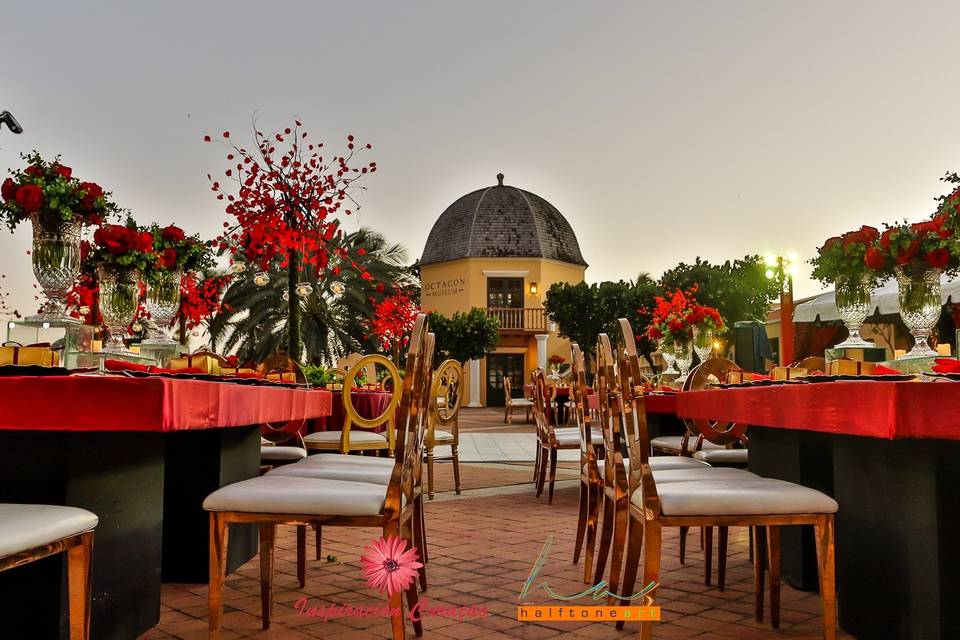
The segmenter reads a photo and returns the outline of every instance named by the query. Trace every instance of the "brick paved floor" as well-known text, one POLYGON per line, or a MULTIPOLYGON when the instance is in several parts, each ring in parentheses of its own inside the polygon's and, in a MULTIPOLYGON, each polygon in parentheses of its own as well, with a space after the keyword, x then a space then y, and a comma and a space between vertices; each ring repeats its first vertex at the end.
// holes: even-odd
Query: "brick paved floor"
MULTIPOLYGON (((558 593, 575 593, 585 588, 580 579, 582 568, 571 564, 577 507, 577 480, 559 482, 554 505, 535 499, 531 484, 512 484, 468 491, 462 497, 443 492, 427 505, 429 554, 429 590, 421 596, 434 606, 487 606, 489 616, 460 622, 442 618, 426 618, 423 637, 441 640, 483 638, 515 638, 533 640, 547 638, 634 638, 638 630, 634 624, 619 632, 609 623, 519 623, 515 614, 518 593, 549 534, 556 536, 551 555, 541 574, 558 593)), ((390 637, 389 623, 382 619, 350 618, 325 622, 299 615, 293 603, 305 597, 313 607, 340 604, 377 605, 383 597, 365 586, 358 561, 362 547, 379 534, 374 530, 331 528, 324 529, 324 553, 336 556, 336 562, 309 561, 306 588, 299 590, 295 576, 294 528, 281 526, 278 545, 274 623, 269 631, 260 630, 258 564, 256 558, 228 578, 224 638, 361 640, 390 637)), ((748 562, 745 530, 733 529, 728 559, 728 585, 725 592, 702 585, 702 558, 696 533, 691 533, 687 565, 679 566, 676 530, 666 530, 659 602, 663 617, 654 637, 668 639, 691 638, 818 638, 820 618, 818 597, 783 586, 781 632, 753 621, 753 568, 748 562)), ((161 623, 140 640, 182 639, 206 638, 206 585, 163 585, 161 623)), ((528 598, 530 603, 546 603, 542 593, 528 598)), ((483 465, 489 474, 498 474, 497 465, 483 465)))

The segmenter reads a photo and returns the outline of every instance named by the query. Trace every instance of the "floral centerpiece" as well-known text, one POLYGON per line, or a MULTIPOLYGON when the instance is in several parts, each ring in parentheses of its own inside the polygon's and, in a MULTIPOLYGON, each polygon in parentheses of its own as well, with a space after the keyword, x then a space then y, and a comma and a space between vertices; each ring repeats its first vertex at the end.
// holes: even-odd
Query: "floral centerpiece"
POLYGON ((548 362, 551 373, 551 377, 559 377, 559 367, 566 361, 564 357, 558 354, 553 354, 548 358, 548 362))
POLYGON ((954 238, 958 224, 955 212, 940 210, 929 220, 912 224, 904 223, 887 227, 865 252, 864 263, 876 277, 896 276, 899 288, 899 301, 901 317, 915 339, 915 347, 903 358, 933 357, 938 353, 930 347, 929 340, 941 312, 940 277, 943 272, 955 274, 960 266, 960 250, 954 238))
POLYGON ((727 328, 717 308, 698 304, 694 301, 686 315, 686 321, 692 327, 693 339, 693 347, 701 363, 709 358, 714 345, 715 338, 727 328))
POLYGON ((146 307, 150 315, 151 337, 144 341, 145 344, 166 346, 177 345, 176 341, 169 338, 164 331, 170 324, 180 308, 181 281, 184 273, 205 270, 213 265, 213 257, 210 245, 200 240, 199 236, 187 236, 182 229, 172 224, 164 227, 154 224, 148 230, 152 235, 152 244, 155 261, 145 270, 144 275, 147 284, 146 307))
POLYGON ((38 315, 28 319, 61 324, 75 321, 65 313, 64 299, 79 272, 80 262, 80 234, 83 226, 102 223, 120 210, 109 199, 110 195, 95 183, 81 180, 73 176, 73 170, 60 162, 59 155, 50 162, 44 160, 37 152, 21 155, 27 163, 26 168, 13 170, 0 187, 0 216, 11 231, 24 220, 31 220, 33 228, 33 245, 31 253, 34 272, 48 302, 38 315))
POLYGON ((668 371, 675 363, 679 372, 684 376, 692 361, 691 341, 692 337, 692 329, 687 320, 687 314, 690 310, 693 291, 687 292, 678 290, 663 296, 655 296, 650 325, 647 330, 647 337, 659 344, 661 352, 666 362, 668 371))
POLYGON ((125 225, 110 224, 99 227, 94 234, 90 257, 97 265, 100 310, 110 333, 110 340, 104 347, 103 352, 126 355, 130 355, 123 342, 128 326, 132 323, 137 312, 140 300, 140 279, 142 274, 153 267, 157 260, 153 245, 153 232, 140 228, 129 217, 125 225))
POLYGON ((881 279, 880 274, 867 265, 865 257, 869 249, 881 236, 875 227, 863 226, 859 230, 847 232, 841 236, 828 239, 818 250, 817 256, 809 262, 813 265, 812 276, 825 284, 833 284, 835 288, 835 298, 839 314, 848 330, 848 339, 834 346, 838 348, 862 348, 876 346, 861 337, 859 331, 864 321, 871 311, 871 293, 881 279))

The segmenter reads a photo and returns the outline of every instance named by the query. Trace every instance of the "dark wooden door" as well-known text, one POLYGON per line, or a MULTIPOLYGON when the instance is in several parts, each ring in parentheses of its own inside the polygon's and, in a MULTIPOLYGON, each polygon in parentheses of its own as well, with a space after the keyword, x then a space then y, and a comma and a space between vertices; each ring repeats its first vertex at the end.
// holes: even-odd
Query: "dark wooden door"
POLYGON ((490 308, 518 308, 522 309, 524 304, 523 293, 523 278, 487 278, 487 285, 488 301, 487 306, 490 308))
POLYGON ((523 393, 524 375, 524 354, 488 354, 487 359, 487 385, 486 396, 487 406, 505 406, 503 378, 509 376, 514 397, 522 397, 523 393))

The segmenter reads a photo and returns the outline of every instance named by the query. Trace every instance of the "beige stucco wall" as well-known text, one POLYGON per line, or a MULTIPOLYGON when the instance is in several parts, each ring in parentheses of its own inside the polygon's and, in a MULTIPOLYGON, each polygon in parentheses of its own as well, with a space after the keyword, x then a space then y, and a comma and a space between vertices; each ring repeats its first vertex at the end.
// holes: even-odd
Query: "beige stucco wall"
MULTIPOLYGON (((486 308, 487 300, 486 277, 524 277, 524 307, 529 308, 540 308, 547 291, 552 284, 562 282, 576 284, 584 280, 585 267, 549 260, 534 258, 468 258, 460 260, 421 266, 421 306, 426 312, 435 311, 445 315, 469 311, 472 307, 486 308), (531 294, 529 289, 532 282, 537 282, 537 294, 531 294)), ((524 379, 528 379, 530 372, 537 366, 537 342, 532 334, 502 334, 496 353, 525 353, 525 366, 524 379)), ((570 343, 553 332, 548 332, 547 356, 558 354, 570 361, 570 343)), ((486 358, 481 363, 481 404, 486 405, 486 358)))

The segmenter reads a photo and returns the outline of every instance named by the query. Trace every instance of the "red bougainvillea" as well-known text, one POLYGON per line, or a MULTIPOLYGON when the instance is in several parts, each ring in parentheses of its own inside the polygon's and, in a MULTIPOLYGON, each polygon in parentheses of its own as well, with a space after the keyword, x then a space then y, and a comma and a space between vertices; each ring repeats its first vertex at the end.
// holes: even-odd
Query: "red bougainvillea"
POLYGON ((370 331, 377 339, 382 349, 399 357, 400 349, 408 344, 415 321, 420 309, 407 293, 400 292, 385 298, 380 302, 374 304, 373 316, 370 322, 370 331))
POLYGON ((232 279, 229 275, 218 275, 200 279, 190 276, 181 278, 181 298, 180 309, 177 316, 177 320, 183 319, 188 330, 195 328, 220 310, 223 291, 232 279))

